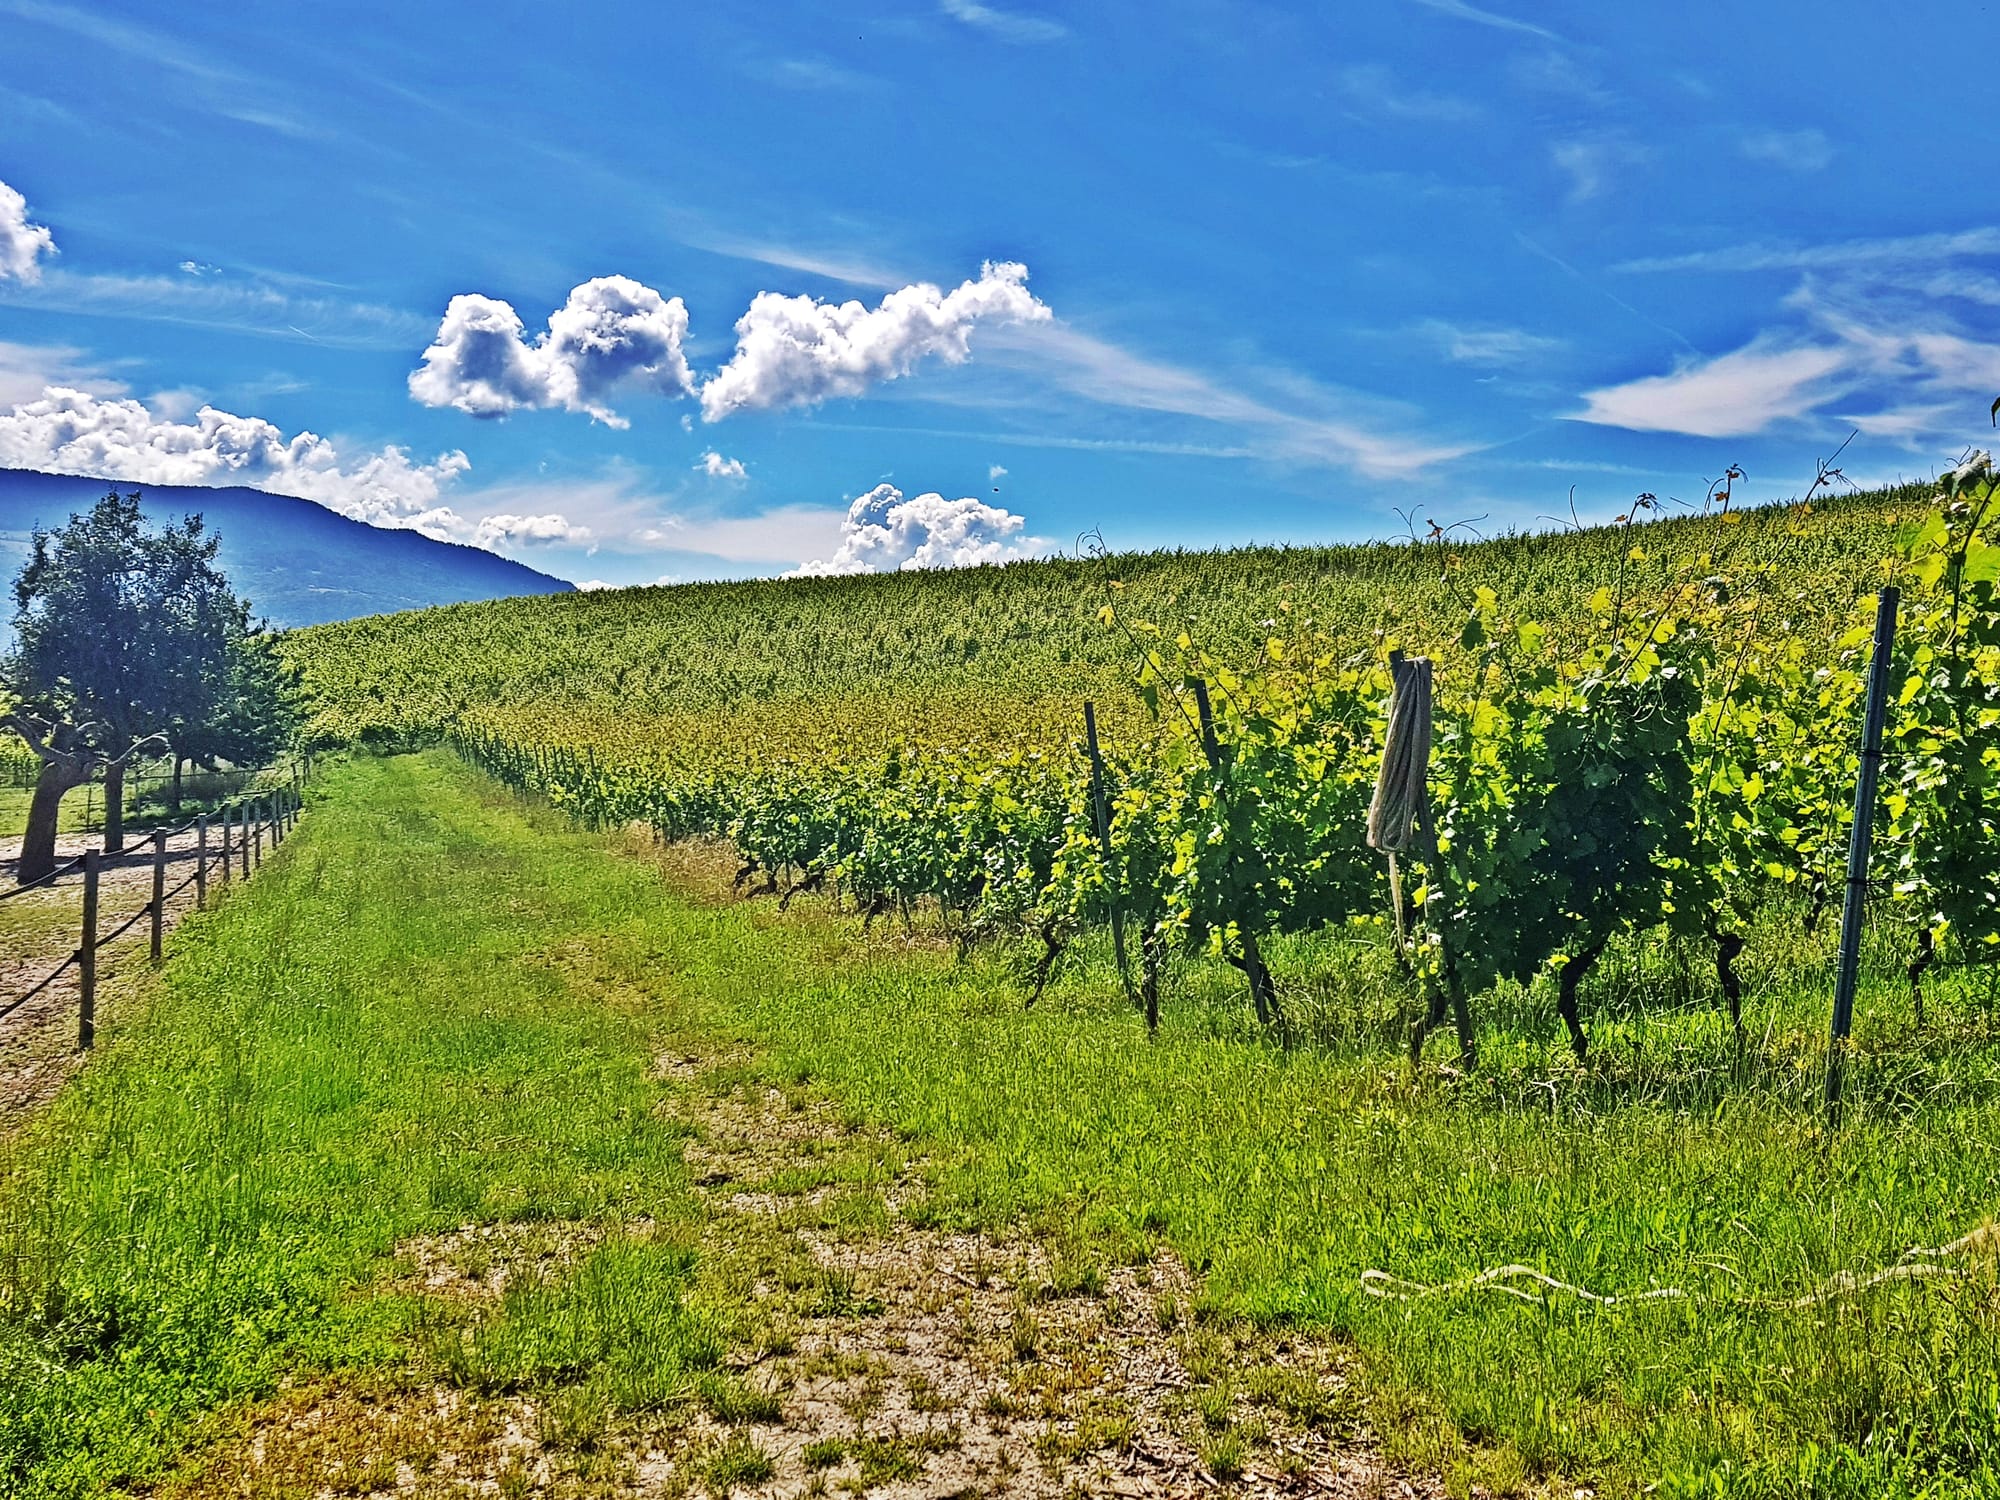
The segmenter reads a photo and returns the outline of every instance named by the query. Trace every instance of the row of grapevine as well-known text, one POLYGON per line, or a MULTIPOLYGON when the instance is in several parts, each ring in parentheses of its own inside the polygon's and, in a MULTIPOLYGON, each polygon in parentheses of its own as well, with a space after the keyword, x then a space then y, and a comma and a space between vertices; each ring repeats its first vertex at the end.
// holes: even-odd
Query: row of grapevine
MULTIPOLYGON (((1616 936, 1662 929, 1708 947, 1733 1015, 1742 990, 1733 966, 1746 927, 1775 896, 1798 897, 1812 914, 1835 888, 1848 827, 1854 732, 1873 609, 1865 594, 1827 642, 1824 581, 1762 528, 1755 549, 1731 545, 1743 522, 1724 506, 1713 545, 1647 577, 1646 528, 1627 527, 1614 574, 1562 612, 1537 618, 1462 577, 1441 539, 1430 550, 1455 620, 1448 637, 1382 622, 1365 643, 1334 637, 1283 601, 1253 668, 1205 651, 1190 633, 1134 618, 1118 579, 1099 619, 1133 668, 1148 727, 1111 751, 1099 806, 1079 730, 1014 747, 904 743, 872 756, 829 745, 667 743, 615 709, 549 710, 531 703, 456 704, 444 722, 459 749, 503 779, 599 824, 646 823, 668 838, 726 838, 764 889, 836 888, 872 914, 931 900, 963 937, 1022 930, 1040 938, 1039 982, 1073 933, 1116 917, 1137 936, 1138 990, 1156 1005, 1160 957, 1174 945, 1220 956, 1243 970, 1260 1015, 1282 1029, 1286 1017, 1259 940, 1354 921, 1396 927, 1422 1031, 1499 983, 1555 972, 1560 1013, 1581 1056, 1580 984, 1616 936), (1408 649, 1437 659, 1437 713, 1429 785, 1435 832, 1406 853, 1400 882, 1362 837, 1387 731, 1392 655, 1408 649)), ((2000 552, 1992 534, 1993 477, 1974 463, 1879 563, 1912 600, 1898 648, 1884 816, 1895 900, 1915 943, 1913 979, 1944 945, 1970 961, 2000 959, 2000 552)))

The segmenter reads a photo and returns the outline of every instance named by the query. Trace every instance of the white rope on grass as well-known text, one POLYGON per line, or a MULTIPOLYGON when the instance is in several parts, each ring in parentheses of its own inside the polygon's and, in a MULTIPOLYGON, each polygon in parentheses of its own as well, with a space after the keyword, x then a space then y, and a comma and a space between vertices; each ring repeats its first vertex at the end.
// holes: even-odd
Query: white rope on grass
POLYGON ((1974 1257, 2000 1261, 2000 1225, 1990 1222, 1943 1246, 1913 1248, 1895 1263, 1865 1274, 1843 1271, 1830 1276, 1812 1291, 1792 1299, 1727 1298, 1702 1300, 1677 1287, 1658 1287, 1621 1295, 1602 1294, 1518 1264, 1495 1267, 1455 1280, 1430 1285, 1371 1268, 1360 1273, 1361 1289, 1370 1296, 1394 1301, 1410 1301, 1482 1290, 1497 1291, 1534 1304, 1545 1301, 1545 1292, 1561 1292, 1601 1306, 1665 1300, 1722 1301, 1770 1310, 1793 1311, 1819 1306, 1891 1281, 1964 1277, 1970 1268, 1958 1263, 1974 1257))
POLYGON ((1571 1294, 1593 1303, 1610 1306, 1632 1301, 1686 1298, 1688 1294, 1679 1288, 1663 1287, 1623 1296, 1600 1294, 1550 1276, 1525 1265, 1516 1264, 1492 1268, 1455 1281, 1432 1285, 1416 1282, 1374 1269, 1363 1270, 1361 1278, 1362 1289, 1370 1295, 1390 1300, 1416 1300, 1489 1288, 1531 1303, 1545 1300, 1539 1293, 1513 1284, 1526 1279, 1548 1290, 1571 1294))

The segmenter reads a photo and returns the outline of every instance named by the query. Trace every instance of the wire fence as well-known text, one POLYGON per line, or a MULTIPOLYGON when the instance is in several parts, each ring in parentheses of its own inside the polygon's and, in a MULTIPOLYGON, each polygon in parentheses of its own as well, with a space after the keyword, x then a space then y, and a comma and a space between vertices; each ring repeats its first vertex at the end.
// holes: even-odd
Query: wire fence
MULTIPOLYGON (((268 771, 253 766, 186 770, 177 778, 171 770, 127 770, 124 779, 124 810, 127 821, 144 816, 151 807, 169 816, 176 815, 183 803, 206 804, 243 796, 268 771)), ((73 799, 80 793, 80 811, 65 812, 65 832, 103 833, 108 808, 102 769, 69 794, 73 799)), ((41 773, 41 760, 28 751, 25 758, 0 748, 0 788, 32 791, 41 773)), ((19 826, 0 829, 0 836, 17 835, 19 826)), ((17 816, 25 817, 25 808, 17 816)))
POLYGON ((303 805, 303 790, 311 764, 303 759, 289 766, 287 781, 237 798, 176 828, 151 830, 135 854, 111 853, 99 848, 88 849, 39 879, 0 893, 0 904, 35 891, 47 891, 71 880, 80 880, 82 896, 77 947, 25 992, 0 1000, 0 1021, 16 1013, 74 969, 78 977, 78 1051, 91 1049, 95 1040, 99 953, 144 922, 149 924, 149 955, 154 964, 161 961, 168 903, 193 887, 197 911, 237 879, 247 880, 263 860, 267 840, 273 851, 295 827, 303 805), (151 890, 145 902, 122 918, 106 918, 101 910, 107 866, 150 862, 151 890), (192 869, 174 884, 168 885, 171 845, 192 835, 192 869))

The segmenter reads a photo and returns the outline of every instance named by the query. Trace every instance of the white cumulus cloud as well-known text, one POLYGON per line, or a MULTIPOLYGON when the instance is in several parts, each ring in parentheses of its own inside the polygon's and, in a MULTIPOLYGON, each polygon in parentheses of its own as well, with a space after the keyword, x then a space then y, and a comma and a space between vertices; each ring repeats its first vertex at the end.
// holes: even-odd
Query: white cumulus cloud
POLYGON ((701 462, 695 468, 710 478, 732 479, 739 480, 746 477, 746 468, 740 460, 726 457, 712 448, 703 454, 701 462))
POLYGON ((587 544, 594 540, 592 528, 572 522, 558 512, 529 516, 494 514, 479 520, 470 537, 475 545, 490 549, 501 543, 512 543, 529 545, 558 543, 587 544))
POLYGON ((102 397, 72 388, 51 386, 39 397, 0 412, 0 465, 146 485, 244 485, 313 500, 345 515, 377 525, 407 527, 447 539, 464 540, 465 523, 439 501, 442 489, 470 467, 464 454, 453 450, 428 463, 414 461, 405 449, 392 445, 354 459, 342 454, 330 441, 306 430, 289 437, 266 419, 240 416, 204 405, 186 423, 172 420, 135 399, 102 397))
POLYGON ((738 347, 728 364, 701 388, 703 418, 711 423, 737 410, 806 405, 834 397, 859 395, 877 383, 901 378, 928 355, 959 364, 969 358, 969 340, 974 324, 1048 321, 1051 310, 1027 290, 1027 267, 1014 262, 987 262, 978 277, 948 293, 923 282, 890 293, 872 310, 856 300, 834 305, 807 297, 760 292, 735 326, 738 347))
POLYGON ((1034 555, 1047 544, 1026 535, 1024 517, 972 498, 948 499, 935 492, 907 498, 893 484, 882 483, 852 503, 843 522, 841 544, 830 559, 809 561, 786 576, 824 576, 996 564, 1034 555))
POLYGON ((0 180, 0 280, 13 279, 31 283, 40 280, 40 258, 57 253, 53 235, 47 227, 29 222, 27 204, 24 194, 0 180))
POLYGON ((672 397, 693 393, 693 382, 684 351, 689 319, 681 297, 668 298, 625 276, 598 277, 577 286, 531 344, 516 309, 503 300, 472 294, 453 296, 421 367, 407 381, 412 397, 428 407, 450 406, 477 417, 492 418, 525 408, 565 408, 621 429, 629 424, 607 404, 615 389, 632 389, 672 397))

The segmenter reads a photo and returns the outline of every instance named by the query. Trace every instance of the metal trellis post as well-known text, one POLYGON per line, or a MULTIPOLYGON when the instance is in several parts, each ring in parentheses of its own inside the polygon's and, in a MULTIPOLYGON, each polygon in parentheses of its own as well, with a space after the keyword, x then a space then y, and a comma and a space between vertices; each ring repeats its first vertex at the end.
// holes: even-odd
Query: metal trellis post
POLYGON ((1845 1054, 1858 978, 1860 943, 1865 916, 1867 877, 1892 655, 1899 605, 1899 589, 1886 585, 1880 592, 1865 702, 1861 748, 1848 857, 1838 969, 1825 1084, 1825 1101, 1831 1123, 1839 1123, 1845 1054))

